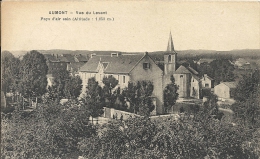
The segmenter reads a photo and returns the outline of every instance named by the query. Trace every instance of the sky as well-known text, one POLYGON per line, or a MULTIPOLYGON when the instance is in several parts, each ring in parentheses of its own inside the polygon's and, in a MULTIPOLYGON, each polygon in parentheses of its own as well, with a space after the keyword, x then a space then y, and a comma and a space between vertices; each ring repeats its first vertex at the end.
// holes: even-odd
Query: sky
POLYGON ((118 1, 91 1, 89 2, 2 2, 2 12, 1 16, 2 30, 2 39, 1 44, 2 50, 42 50, 57 49, 80 50, 111 50, 131 52, 162 51, 166 50, 170 32, 171 32, 174 44, 176 50, 195 50, 199 49, 208 50, 216 50, 223 51, 237 49, 260 49, 260 2, 197 2, 143 1, 139 2, 135 1, 126 1, 122 2, 118 1), (63 18, 74 18, 72 17, 90 18, 90 21, 64 21, 63 18), (58 14, 58 15, 49 14, 49 11, 68 11, 65 15, 58 14), (101 17, 115 19, 112 21, 97 21, 94 19, 101 17), (92 14, 79 15, 75 12, 91 12, 92 14), (107 12, 107 14, 101 15, 94 15, 93 12, 107 12), (62 19, 59 21, 52 21, 53 17, 62 19), (42 18, 50 18, 49 21, 42 20, 42 18))

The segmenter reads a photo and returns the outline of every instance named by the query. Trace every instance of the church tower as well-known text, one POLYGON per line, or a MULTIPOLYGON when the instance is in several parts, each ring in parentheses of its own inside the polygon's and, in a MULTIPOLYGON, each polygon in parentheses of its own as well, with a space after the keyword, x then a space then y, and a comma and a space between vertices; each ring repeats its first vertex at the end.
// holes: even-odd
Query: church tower
POLYGON ((175 52, 172 38, 171 31, 170 33, 168 43, 167 49, 165 53, 164 54, 164 74, 167 75, 172 75, 176 70, 177 53, 175 52))

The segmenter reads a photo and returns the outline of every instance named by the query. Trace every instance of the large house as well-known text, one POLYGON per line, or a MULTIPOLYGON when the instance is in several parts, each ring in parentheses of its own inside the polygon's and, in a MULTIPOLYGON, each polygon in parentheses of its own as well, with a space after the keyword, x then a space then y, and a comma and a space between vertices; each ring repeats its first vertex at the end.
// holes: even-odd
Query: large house
MULTIPOLYGON (((154 88, 153 94, 156 105, 156 113, 160 114, 164 113, 163 102, 163 90, 170 82, 170 77, 173 75, 175 79, 175 82, 179 87, 178 93, 180 98, 201 98, 200 92, 202 87, 202 83, 207 87, 211 87, 211 81, 209 84, 205 84, 206 81, 201 79, 198 75, 197 71, 190 67, 181 66, 177 69, 177 53, 175 52, 172 38, 171 33, 168 41, 167 50, 160 55, 156 54, 156 58, 146 52, 147 53, 141 54, 127 55, 119 53, 113 53, 109 56, 98 56, 93 54, 87 63, 79 69, 79 74, 83 82, 83 94, 86 90, 87 83, 89 78, 94 77, 102 86, 102 81, 103 77, 111 75, 115 77, 119 82, 118 87, 119 85, 121 89, 127 87, 129 81, 134 82, 144 80, 148 80, 153 82, 154 88), (158 58, 158 56, 164 57, 162 59, 158 58)), ((210 78, 206 79, 214 80, 210 78)))
POLYGON ((100 56, 93 56, 84 66, 80 68, 79 74, 82 79, 83 85, 83 92, 85 92, 87 83, 89 78, 95 77, 98 82, 102 85, 102 81, 103 77, 111 75, 117 79, 119 83, 120 88, 124 88, 127 87, 129 81, 134 82, 145 80, 149 80, 149 81, 153 82, 154 86, 153 96, 155 97, 156 106, 156 112, 163 113, 162 107, 163 101, 162 93, 163 89, 162 87, 163 85, 162 81, 163 75, 163 71, 156 65, 154 60, 146 52, 142 55, 123 55, 117 56, 112 53, 111 56, 102 57, 100 56))

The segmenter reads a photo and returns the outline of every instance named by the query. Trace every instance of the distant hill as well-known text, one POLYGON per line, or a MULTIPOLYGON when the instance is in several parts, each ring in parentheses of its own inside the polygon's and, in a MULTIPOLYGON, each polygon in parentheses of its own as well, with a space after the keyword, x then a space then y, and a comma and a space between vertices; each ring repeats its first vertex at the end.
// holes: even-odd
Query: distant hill
MULTIPOLYGON (((235 57, 246 57, 255 56, 260 57, 260 49, 245 49, 243 50, 234 50, 226 51, 206 50, 177 50, 178 56, 200 56, 205 55, 210 56, 215 54, 222 55, 231 55, 235 57)), ((95 53, 98 55, 109 55, 113 52, 121 52, 119 51, 112 51, 114 50, 108 51, 101 51, 77 50, 66 50, 58 49, 55 49, 51 50, 36 50, 43 54, 57 54, 59 55, 64 54, 68 54, 77 55, 75 54, 89 55, 93 53, 95 53)), ((28 52, 29 51, 10 51, 14 56, 19 57, 17 56, 22 56, 28 52)), ((148 52, 154 55, 159 54, 161 54, 165 51, 156 51, 152 52, 148 52)), ((142 54, 145 52, 122 52, 120 53, 135 54, 142 54)))

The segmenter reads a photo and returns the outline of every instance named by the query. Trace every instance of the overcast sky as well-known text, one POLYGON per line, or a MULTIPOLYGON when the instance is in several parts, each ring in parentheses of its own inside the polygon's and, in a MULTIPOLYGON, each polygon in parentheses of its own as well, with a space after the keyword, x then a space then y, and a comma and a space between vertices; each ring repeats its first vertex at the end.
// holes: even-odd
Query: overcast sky
POLYGON ((260 4, 257 2, 174 2, 167 1, 139 2, 127 1, 129 2, 106 2, 101 2, 15 2, 3 2, 2 7, 2 50, 62 49, 77 50, 112 50, 133 52, 156 51, 162 51, 166 50, 170 31, 171 31, 175 48, 177 50, 199 49, 218 50, 249 49, 260 49, 260 4), (69 18, 77 17, 90 18, 92 21, 52 21, 52 17, 69 18), (107 12, 107 15, 77 15, 75 11, 91 12, 96 11, 107 12), (67 15, 52 15, 48 12, 57 10, 69 11, 67 15), (94 21, 96 17, 114 18, 114 21, 94 21), (51 18, 50 21, 41 20, 41 17, 46 18, 51 18))

